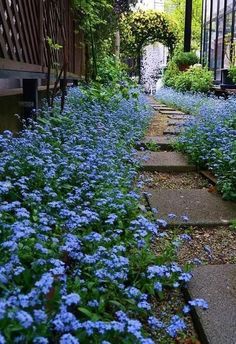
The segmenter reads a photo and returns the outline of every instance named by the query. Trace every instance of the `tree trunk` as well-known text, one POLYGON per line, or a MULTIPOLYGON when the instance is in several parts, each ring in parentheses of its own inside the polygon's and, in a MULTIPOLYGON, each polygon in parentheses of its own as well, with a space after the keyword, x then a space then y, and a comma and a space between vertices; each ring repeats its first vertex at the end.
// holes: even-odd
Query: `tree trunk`
POLYGON ((119 62, 120 58, 120 44, 121 40, 120 36, 120 32, 118 29, 115 33, 115 52, 116 58, 119 62))
POLYGON ((141 51, 139 51, 137 57, 137 66, 138 80, 139 85, 141 82, 141 51))
POLYGON ((85 79, 86 83, 89 83, 90 79, 90 73, 91 75, 90 68, 90 51, 88 42, 86 42, 85 47, 85 79))

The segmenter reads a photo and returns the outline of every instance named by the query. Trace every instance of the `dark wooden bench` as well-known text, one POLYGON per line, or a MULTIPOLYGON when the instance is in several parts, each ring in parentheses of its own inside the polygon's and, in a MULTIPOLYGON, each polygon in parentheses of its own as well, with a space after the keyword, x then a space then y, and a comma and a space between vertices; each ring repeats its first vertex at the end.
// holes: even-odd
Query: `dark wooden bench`
POLYGON ((220 86, 216 86, 212 87, 208 93, 208 95, 213 94, 219 98, 220 97, 224 97, 222 98, 226 99, 231 95, 235 95, 236 93, 236 88, 230 88, 226 85, 218 85, 220 86))

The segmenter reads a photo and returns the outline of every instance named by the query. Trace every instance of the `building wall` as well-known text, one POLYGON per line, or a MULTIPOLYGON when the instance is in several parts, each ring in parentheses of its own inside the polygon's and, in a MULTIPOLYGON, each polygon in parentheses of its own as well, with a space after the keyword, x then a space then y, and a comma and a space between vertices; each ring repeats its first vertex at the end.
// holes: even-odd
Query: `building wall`
POLYGON ((235 9, 236 11, 236 0, 203 0, 203 20, 202 43, 201 55, 202 63, 214 71, 216 80, 221 82, 221 70, 229 67, 231 61, 233 61, 235 54, 236 32, 235 9))

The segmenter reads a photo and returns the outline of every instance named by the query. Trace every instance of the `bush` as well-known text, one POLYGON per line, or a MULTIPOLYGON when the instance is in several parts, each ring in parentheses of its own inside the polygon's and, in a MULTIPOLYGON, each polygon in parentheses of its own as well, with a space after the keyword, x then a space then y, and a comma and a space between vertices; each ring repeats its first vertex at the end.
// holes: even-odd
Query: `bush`
POLYGON ((106 85, 112 83, 117 83, 122 82, 120 81, 124 79, 128 79, 127 77, 126 66, 119 61, 117 60, 115 56, 104 56, 100 62, 98 62, 97 79, 101 84, 106 85))
POLYGON ((196 65, 191 67, 186 71, 178 74, 175 80, 174 88, 175 88, 179 91, 205 92, 209 91, 209 90, 213 85, 213 73, 200 65, 196 65))
POLYGON ((176 78, 180 72, 176 64, 172 61, 171 60, 168 64, 167 68, 164 73, 163 81, 165 86, 170 87, 175 87, 175 84, 176 78))
POLYGON ((190 66, 198 63, 199 62, 199 58, 197 56, 194 52, 179 52, 173 57, 172 61, 180 68, 183 66, 189 67, 190 66))
POLYGON ((231 66, 229 69, 228 73, 230 78, 231 78, 234 84, 236 84, 236 66, 231 66))

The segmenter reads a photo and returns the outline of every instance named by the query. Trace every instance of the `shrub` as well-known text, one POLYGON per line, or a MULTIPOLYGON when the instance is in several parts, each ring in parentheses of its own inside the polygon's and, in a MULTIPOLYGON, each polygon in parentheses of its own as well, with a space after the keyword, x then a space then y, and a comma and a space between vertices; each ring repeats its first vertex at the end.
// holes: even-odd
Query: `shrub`
POLYGON ((229 69, 228 73, 234 84, 236 84, 236 66, 231 66, 229 69))
POLYGON ((186 71, 178 74, 175 80, 175 83, 174 88, 175 88, 179 91, 205 92, 209 91, 209 90, 213 85, 213 73, 200 65, 196 65, 191 67, 186 71))
POLYGON ((172 61, 170 61, 164 73, 163 81, 165 86, 170 87, 175 87, 176 78, 180 72, 176 64, 172 61))
POLYGON ((119 61, 117 59, 115 56, 107 56, 106 54, 98 64, 97 69, 98 67, 97 74, 97 81, 104 85, 114 83, 118 83, 125 78, 127 79, 126 66, 119 61))
POLYGON ((178 52, 178 53, 174 55, 172 61, 180 68, 183 66, 189 67, 190 66, 198 63, 199 62, 199 58, 197 56, 194 52, 178 52))

